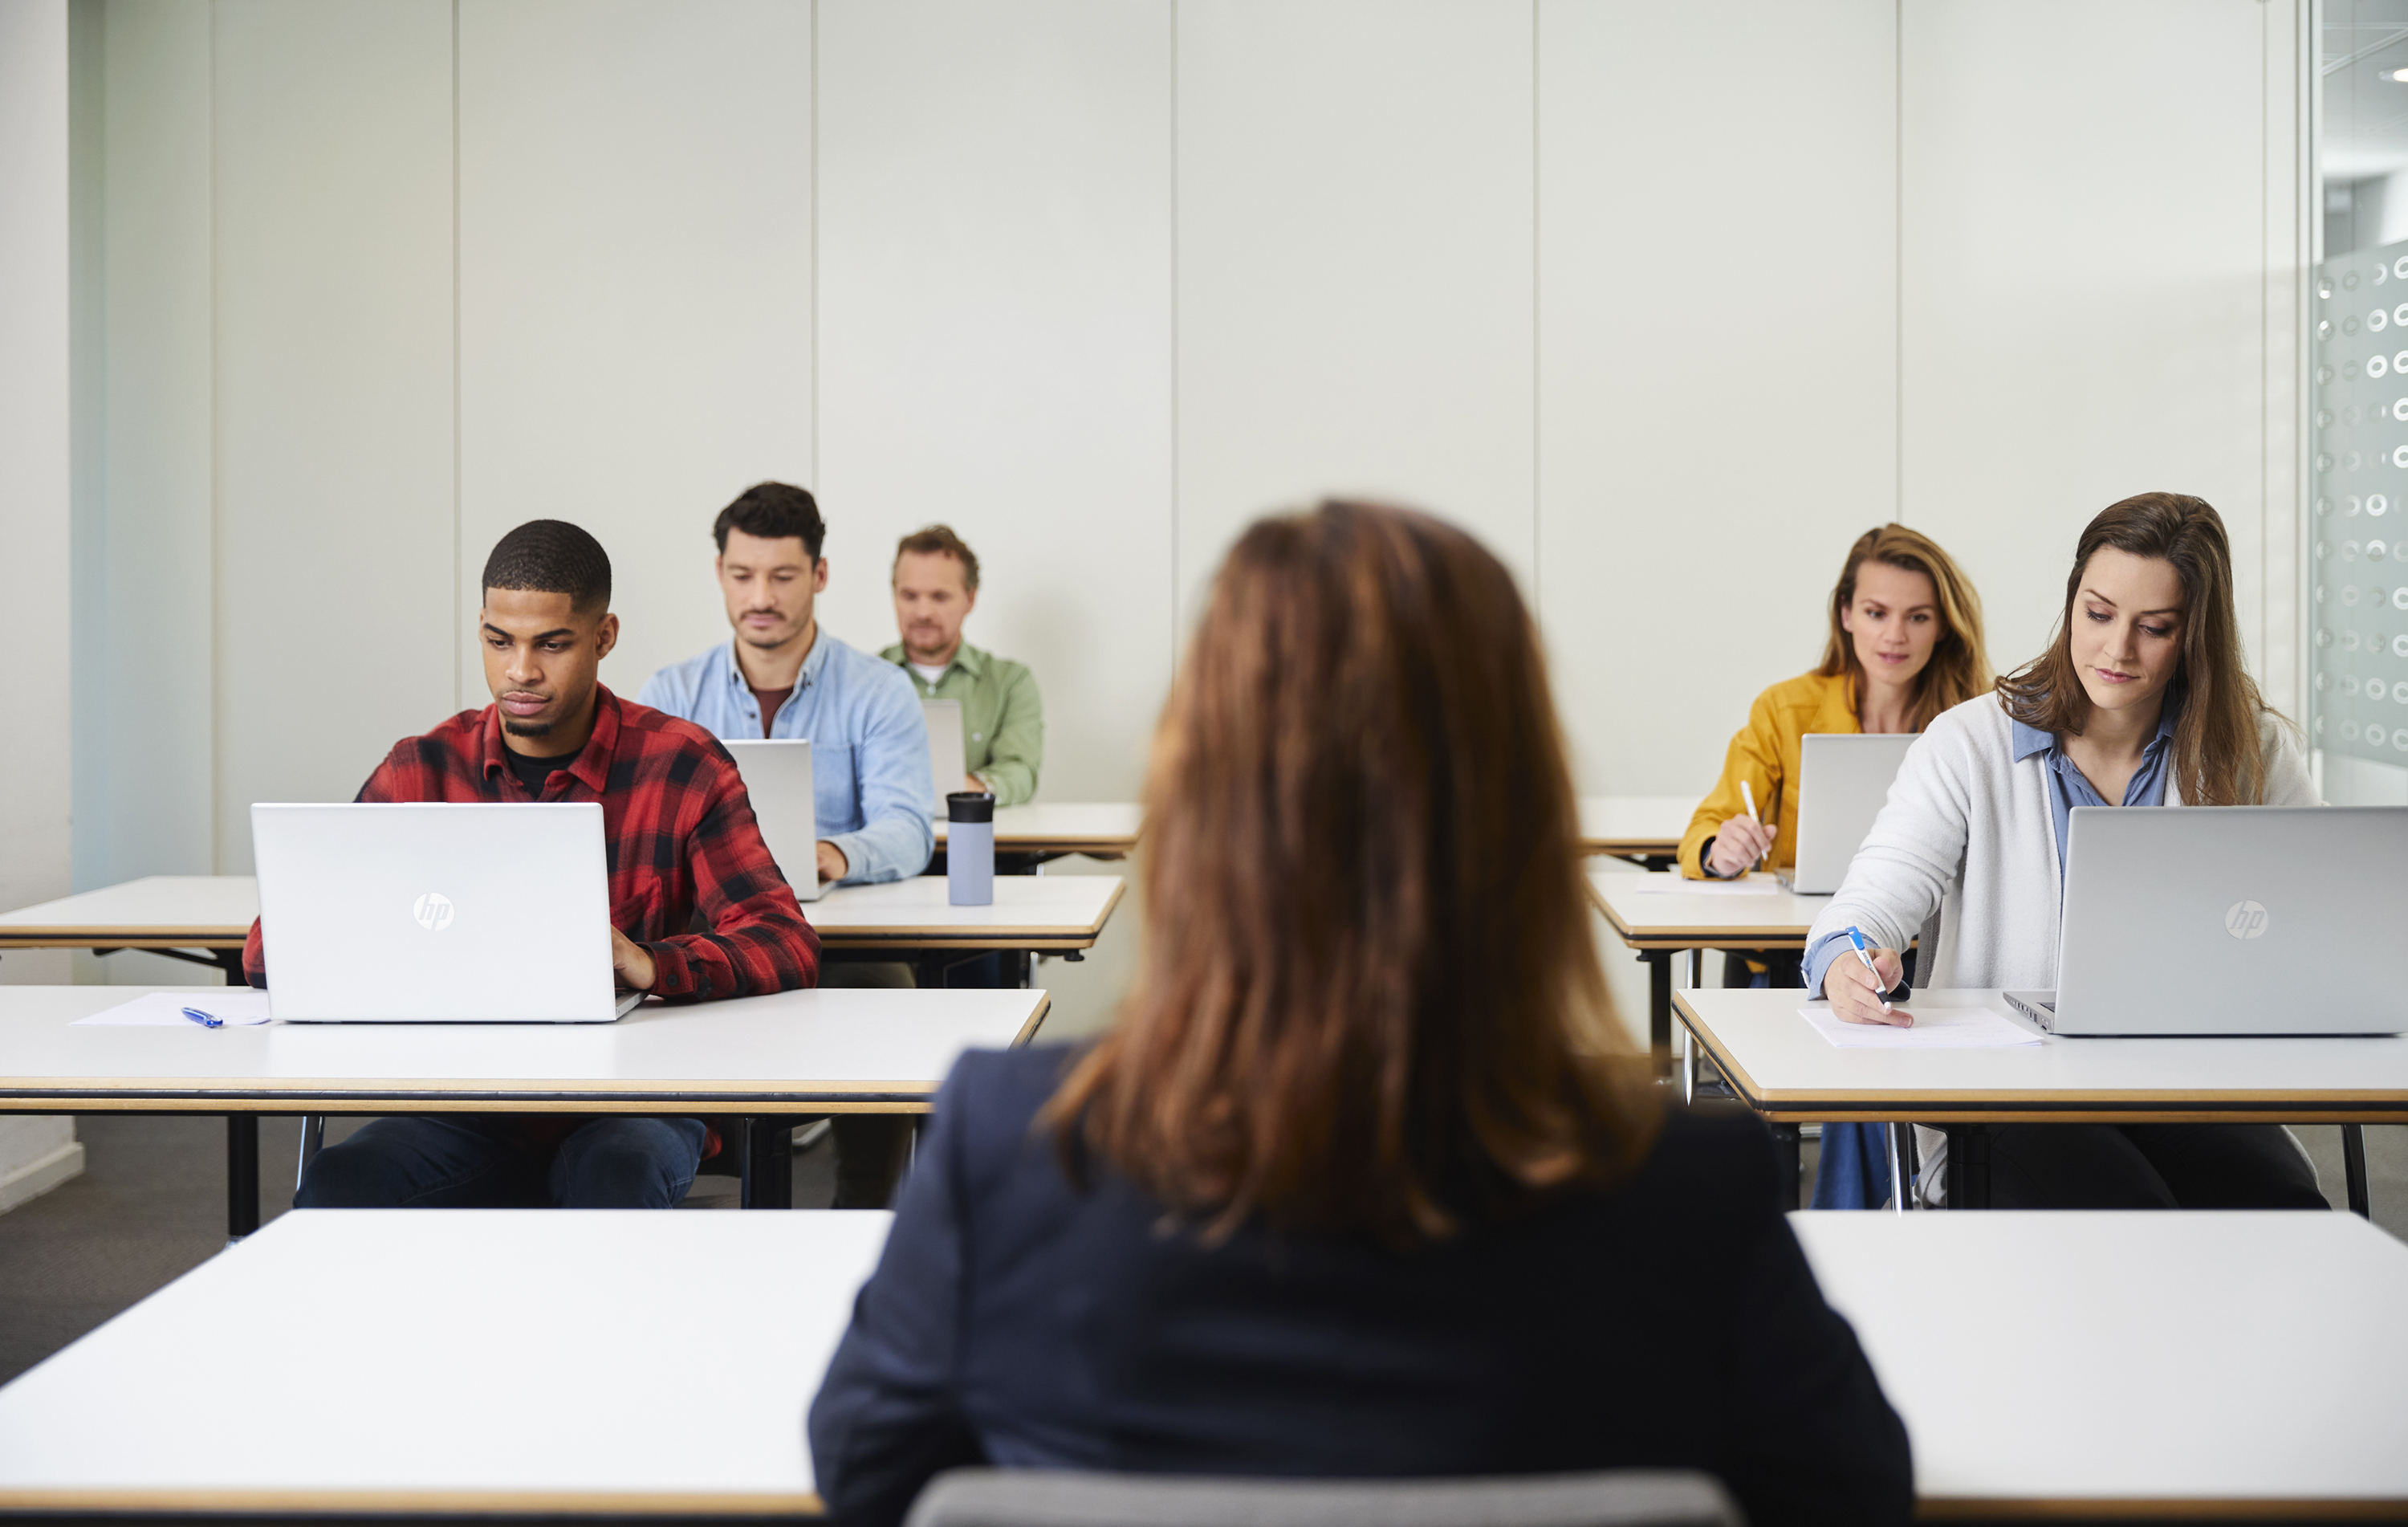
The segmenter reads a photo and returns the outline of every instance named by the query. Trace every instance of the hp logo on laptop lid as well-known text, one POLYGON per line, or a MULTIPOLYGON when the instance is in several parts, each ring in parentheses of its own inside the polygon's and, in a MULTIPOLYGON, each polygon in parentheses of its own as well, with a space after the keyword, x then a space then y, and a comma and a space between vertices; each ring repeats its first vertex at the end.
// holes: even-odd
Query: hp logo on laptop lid
POLYGON ((2224 927, 2229 935, 2238 940, 2253 940, 2262 936, 2269 928, 2269 915, 2262 903, 2244 900, 2234 903, 2227 911, 2224 927))
POLYGON ((454 907, 449 899, 437 893, 426 893, 417 898, 412 908, 412 918, 423 929, 431 932, 439 932, 451 926, 454 916, 454 907))

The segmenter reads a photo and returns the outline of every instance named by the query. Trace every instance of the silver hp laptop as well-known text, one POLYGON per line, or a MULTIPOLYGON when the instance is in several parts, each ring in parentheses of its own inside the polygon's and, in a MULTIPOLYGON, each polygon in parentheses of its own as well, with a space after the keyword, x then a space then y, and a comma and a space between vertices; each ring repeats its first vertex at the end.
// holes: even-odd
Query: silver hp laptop
POLYGON ((2120 808, 2085 807, 2070 813, 2057 991, 2005 993, 2013 1006, 2060 1035, 2235 1035, 2387 1034, 2408 1030, 2408 808, 2120 808))
POLYGON ((934 809, 940 817, 943 814, 946 795, 962 790, 967 769, 967 744, 962 705, 959 700, 924 699, 921 700, 929 742, 934 809))
POLYGON ((1798 787, 1799 821, 1795 868, 1779 877, 1784 887, 1797 894, 1832 894, 1840 888, 1851 862, 1885 801, 1888 790, 1916 734, 1805 734, 1801 740, 1801 761, 1798 787))
POLYGON ((272 1016, 282 1022, 608 1023, 635 1007, 643 994, 618 992, 612 966, 603 813, 599 803, 254 804, 251 810, 272 1016))
POLYGON ((807 740, 728 740, 722 742, 737 763, 766 845, 800 901, 815 901, 825 888, 817 872, 815 792, 810 742, 807 740))

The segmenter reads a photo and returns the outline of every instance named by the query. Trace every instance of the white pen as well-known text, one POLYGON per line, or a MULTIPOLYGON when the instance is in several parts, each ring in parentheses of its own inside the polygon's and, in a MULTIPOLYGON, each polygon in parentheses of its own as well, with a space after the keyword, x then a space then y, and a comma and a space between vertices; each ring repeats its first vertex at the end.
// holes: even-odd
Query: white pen
MULTIPOLYGON (((1750 781, 1742 779, 1741 783, 1743 801, 1750 818, 1760 826, 1762 821, 1754 798, 1750 781)), ((1760 854, 1757 862, 1761 863, 1764 856, 1760 854)))

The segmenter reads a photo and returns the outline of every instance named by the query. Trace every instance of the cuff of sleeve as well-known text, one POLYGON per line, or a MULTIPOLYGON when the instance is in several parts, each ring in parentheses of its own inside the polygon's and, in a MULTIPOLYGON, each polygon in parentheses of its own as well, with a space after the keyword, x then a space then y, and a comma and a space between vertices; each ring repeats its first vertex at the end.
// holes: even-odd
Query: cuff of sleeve
POLYGON ((1823 997, 1824 979, 1831 963, 1850 947, 1845 933, 1835 931, 1825 935, 1806 951, 1804 958, 1804 979, 1810 1000, 1819 1000, 1823 997))
POLYGON ((869 853, 870 845, 867 841, 867 833, 859 831, 823 839, 837 847, 846 859, 846 872, 835 885, 857 885, 868 880, 874 872, 873 856, 869 853))
POLYGON ((1712 850, 1718 840, 1718 835, 1704 840, 1698 851, 1698 868, 1702 878, 1721 880, 1730 878, 1720 874, 1713 869, 1711 860, 1712 850))
POLYGON ((655 962, 655 979, 650 994, 668 999, 692 995, 696 988, 692 966, 684 951, 672 943, 662 942, 643 945, 655 962))

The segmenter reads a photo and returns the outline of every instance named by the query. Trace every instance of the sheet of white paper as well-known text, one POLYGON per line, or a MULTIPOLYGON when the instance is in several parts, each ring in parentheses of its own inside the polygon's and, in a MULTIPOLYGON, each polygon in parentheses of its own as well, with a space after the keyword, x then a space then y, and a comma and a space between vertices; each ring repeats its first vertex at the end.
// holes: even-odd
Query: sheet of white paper
POLYGON ((189 1006, 221 1019, 225 1027, 263 1025, 270 1021, 269 997, 266 991, 248 988, 227 988, 221 992, 149 992, 104 1011, 73 1021, 79 1025, 116 1026, 206 1027, 185 1016, 181 1009, 189 1006))
MULTIPOLYGON (((1627 888, 1637 894, 1719 895, 1779 895, 1783 889, 1774 876, 1753 874, 1735 880, 1692 880, 1674 873, 1650 873, 1641 876, 1629 877, 1632 883, 1627 888)), ((1617 885, 1612 887, 1619 890, 1627 887, 1617 885)))
POLYGON ((1901 1005, 1915 1018, 1912 1027, 1854 1024, 1843 1020, 1826 1005, 1799 1008, 1799 1013, 1834 1046, 1848 1048, 1961 1048, 2004 1047, 2043 1044, 2043 1036, 1984 1008, 1931 1006, 1910 1001, 1901 1005))

